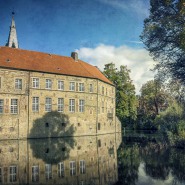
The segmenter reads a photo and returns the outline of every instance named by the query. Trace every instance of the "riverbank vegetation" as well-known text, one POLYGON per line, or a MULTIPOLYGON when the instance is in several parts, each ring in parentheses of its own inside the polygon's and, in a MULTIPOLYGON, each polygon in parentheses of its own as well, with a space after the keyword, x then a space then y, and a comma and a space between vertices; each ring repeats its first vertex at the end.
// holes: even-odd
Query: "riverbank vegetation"
POLYGON ((171 146, 181 147, 185 148, 185 63, 185 1, 179 0, 150 0, 150 16, 144 20, 144 28, 140 38, 142 40, 153 59, 158 61, 154 69, 156 73, 155 78, 143 84, 140 91, 140 95, 135 95, 135 88, 130 77, 130 70, 125 66, 121 66, 118 70, 113 63, 106 64, 103 73, 115 84, 116 90, 116 114, 122 123, 123 128, 138 130, 155 130, 165 134, 171 146))

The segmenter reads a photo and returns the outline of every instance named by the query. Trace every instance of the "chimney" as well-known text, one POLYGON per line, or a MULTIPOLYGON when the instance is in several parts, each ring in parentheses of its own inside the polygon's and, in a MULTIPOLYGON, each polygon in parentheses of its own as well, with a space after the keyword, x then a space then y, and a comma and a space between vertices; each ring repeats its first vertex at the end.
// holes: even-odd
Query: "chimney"
POLYGON ((78 61, 78 53, 76 52, 72 52, 71 55, 72 58, 76 61, 78 61))

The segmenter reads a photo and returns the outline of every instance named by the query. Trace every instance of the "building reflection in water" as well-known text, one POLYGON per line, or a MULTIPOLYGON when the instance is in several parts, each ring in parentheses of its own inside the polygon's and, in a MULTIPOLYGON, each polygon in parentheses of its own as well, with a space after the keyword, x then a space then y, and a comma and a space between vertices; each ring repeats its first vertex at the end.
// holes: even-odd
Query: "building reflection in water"
POLYGON ((117 158, 117 150, 121 140, 121 136, 117 134, 109 134, 109 135, 78 137, 50 139, 16 140, 0 141, 0 184, 71 184, 108 185, 113 184, 118 181, 117 158))

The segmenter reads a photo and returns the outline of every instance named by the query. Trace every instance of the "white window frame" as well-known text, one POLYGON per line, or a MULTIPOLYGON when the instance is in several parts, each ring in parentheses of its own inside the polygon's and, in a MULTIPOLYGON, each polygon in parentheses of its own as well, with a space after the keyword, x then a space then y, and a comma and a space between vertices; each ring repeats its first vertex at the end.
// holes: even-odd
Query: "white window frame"
POLYGON ((51 89, 52 87, 52 80, 50 79, 46 79, 45 84, 45 88, 47 89, 51 89))
POLYGON ((22 79, 18 78, 16 78, 15 81, 15 89, 20 90, 22 90, 22 79))
POLYGON ((64 110, 64 98, 58 98, 58 112, 63 112, 64 110))
POLYGON ((85 100, 81 99, 79 101, 79 112, 85 112, 85 100))
POLYGON ((70 175, 72 176, 76 175, 76 161, 70 161, 69 165, 70 171, 70 175))
POLYGON ((75 99, 69 99, 69 112, 75 112, 75 99))
POLYGON ((51 112, 52 110, 52 98, 48 97, 46 97, 45 100, 45 112, 51 112))
POLYGON ((39 78, 38 78, 34 77, 36 78, 32 78, 32 88, 39 88, 39 86, 40 82, 38 81, 40 81, 39 78))
POLYGON ((85 174, 86 170, 85 160, 80 160, 79 162, 79 166, 80 170, 79 168, 80 174, 85 174))
POLYGON ((4 99, 0 99, 0 114, 3 114, 4 112, 4 99))
POLYGON ((58 162, 58 177, 62 178, 63 177, 65 176, 65 167, 64 162, 60 162, 59 164, 58 162))
POLYGON ((37 165, 33 166, 32 167, 32 182, 39 182, 39 166, 37 165))
POLYGON ((62 90, 63 92, 64 88, 64 81, 60 80, 58 80, 58 90, 62 90))
POLYGON ((84 92, 85 90, 85 88, 84 83, 79 83, 79 92, 84 92))
POLYGON ((39 97, 33 97, 32 100, 32 111, 35 112, 39 112, 39 97))
POLYGON ((9 166, 9 182, 16 182, 17 180, 17 172, 18 170, 16 165, 11 165, 13 166, 9 166))
POLYGON ((89 84, 89 92, 92 93, 93 93, 93 84, 89 84))
POLYGON ((11 103, 10 110, 11 114, 18 114, 18 99, 11 99, 11 103))
POLYGON ((45 176, 46 180, 52 179, 52 165, 50 164, 45 164, 45 176))
POLYGON ((70 82, 69 87, 70 92, 71 91, 75 91, 75 82, 70 82))

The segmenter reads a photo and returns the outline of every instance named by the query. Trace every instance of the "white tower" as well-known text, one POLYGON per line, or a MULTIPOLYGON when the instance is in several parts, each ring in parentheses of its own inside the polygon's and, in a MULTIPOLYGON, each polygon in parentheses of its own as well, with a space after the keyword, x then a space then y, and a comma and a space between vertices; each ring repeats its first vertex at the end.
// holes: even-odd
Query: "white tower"
POLYGON ((12 12, 12 19, 10 29, 8 41, 6 45, 6 46, 16 48, 20 47, 18 45, 18 43, 16 31, 15 23, 14 18, 14 14, 16 13, 12 12))

